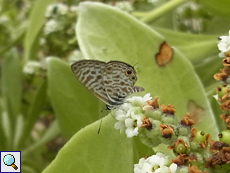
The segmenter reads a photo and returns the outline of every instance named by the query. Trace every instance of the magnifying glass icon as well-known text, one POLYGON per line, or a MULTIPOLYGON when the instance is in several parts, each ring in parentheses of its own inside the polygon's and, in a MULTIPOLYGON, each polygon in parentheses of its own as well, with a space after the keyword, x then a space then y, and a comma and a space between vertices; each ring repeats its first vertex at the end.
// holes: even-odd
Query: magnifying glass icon
POLYGON ((18 168, 14 163, 15 163, 15 159, 13 155, 9 154, 8 154, 4 156, 3 160, 4 164, 8 166, 12 166, 16 171, 18 168))

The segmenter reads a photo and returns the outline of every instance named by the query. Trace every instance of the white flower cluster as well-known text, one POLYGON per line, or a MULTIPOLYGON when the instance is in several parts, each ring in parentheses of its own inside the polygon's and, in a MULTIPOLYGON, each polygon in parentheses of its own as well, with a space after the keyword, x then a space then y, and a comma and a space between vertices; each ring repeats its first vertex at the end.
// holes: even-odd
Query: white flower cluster
POLYGON ((218 47, 221 52, 220 54, 219 52, 219 57, 226 57, 225 53, 229 52, 230 54, 230 30, 229 32, 229 36, 222 36, 218 37, 222 40, 218 43, 218 47))
POLYGON ((134 173, 175 173, 177 169, 177 165, 174 163, 173 163, 169 166, 170 167, 166 166, 166 163, 168 156, 166 156, 162 153, 157 153, 156 155, 152 155, 152 156, 145 159, 146 158, 142 158, 140 159, 138 164, 134 164, 134 173))
POLYGON ((62 29, 62 28, 57 21, 52 19, 53 20, 49 20, 46 24, 44 28, 44 34, 47 35, 51 33, 62 29))
POLYGON ((37 61, 28 61, 24 66, 23 68, 23 72, 26 74, 33 74, 41 68, 41 63, 37 61))
POLYGON ((130 12, 133 11, 132 3, 128 1, 124 1, 126 2, 117 2, 115 6, 117 8, 121 10, 126 12, 130 12))
POLYGON ((141 111, 142 111, 142 106, 146 104, 147 101, 152 99, 152 96, 151 98, 149 93, 142 98, 142 97, 135 96, 131 98, 127 99, 127 103, 125 103, 115 112, 118 122, 115 123, 114 128, 118 130, 120 130, 121 133, 125 132, 128 138, 139 135, 138 134, 138 129, 141 127, 142 123, 143 115, 141 111))
POLYGON ((50 17, 54 14, 54 10, 56 14, 64 15, 67 14, 68 10, 68 6, 64 4, 60 3, 58 4, 54 3, 56 4, 52 4, 48 6, 45 14, 45 17, 49 18, 50 17))

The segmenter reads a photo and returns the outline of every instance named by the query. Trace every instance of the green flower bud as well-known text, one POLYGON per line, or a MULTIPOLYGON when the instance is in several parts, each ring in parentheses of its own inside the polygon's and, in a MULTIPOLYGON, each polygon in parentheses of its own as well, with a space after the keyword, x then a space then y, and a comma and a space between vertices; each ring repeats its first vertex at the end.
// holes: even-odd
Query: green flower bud
POLYGON ((162 111, 159 109, 155 110, 151 109, 153 110, 146 110, 144 114, 146 116, 155 120, 161 120, 162 115, 162 111))
POLYGON ((139 114, 143 114, 142 111, 143 110, 139 107, 134 107, 133 110, 134 114, 138 115, 139 114))
POLYGON ((176 116, 163 114, 162 119, 161 117, 162 121, 162 124, 170 124, 174 125, 178 124, 178 121, 176 116))
POLYGON ((190 149, 193 151, 197 151, 200 147, 200 145, 197 141, 193 140, 194 141, 190 142, 190 149))
POLYGON ((222 131, 222 133, 217 136, 220 138, 220 141, 224 142, 230 145, 230 130, 226 130, 222 131))
POLYGON ((181 166, 177 168, 177 173, 188 173, 188 167, 186 166, 181 166))
POLYGON ((149 130, 145 128, 141 128, 139 131, 139 135, 138 135, 142 143, 150 147, 154 147, 158 146, 161 142, 160 137, 161 139, 161 132, 159 127, 160 127, 161 122, 157 120, 152 120, 154 119, 150 118, 149 119, 152 124, 152 128, 153 129, 149 130))
POLYGON ((181 126, 177 128, 178 130, 179 135, 182 136, 190 136, 191 135, 190 128, 186 126, 181 126))
POLYGON ((216 93, 217 93, 219 98, 222 98, 227 92, 226 88, 227 89, 229 88, 226 87, 217 87, 216 89, 216 93))
POLYGON ((159 139, 163 142, 161 143, 163 143, 167 145, 172 145, 175 141, 177 138, 177 137, 174 133, 171 138, 165 138, 163 137, 159 139))
POLYGON ((177 153, 183 154, 187 153, 187 148, 185 144, 186 143, 180 143, 175 147, 174 151, 177 153))
POLYGON ((206 140, 206 136, 204 132, 199 130, 197 130, 195 134, 195 138, 194 139, 199 143, 204 142, 206 140))
POLYGON ((171 146, 171 147, 176 155, 181 154, 186 154, 190 152, 189 139, 185 137, 178 137, 177 141, 175 142, 173 146, 171 146))

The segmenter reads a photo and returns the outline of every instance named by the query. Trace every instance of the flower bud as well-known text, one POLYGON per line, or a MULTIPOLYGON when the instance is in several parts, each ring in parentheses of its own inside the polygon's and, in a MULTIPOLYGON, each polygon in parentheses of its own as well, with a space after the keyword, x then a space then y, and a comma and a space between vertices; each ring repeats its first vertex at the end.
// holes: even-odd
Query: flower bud
POLYGON ((224 142, 230 145, 230 130, 226 130, 222 131, 222 133, 217 136, 220 138, 220 141, 224 142))

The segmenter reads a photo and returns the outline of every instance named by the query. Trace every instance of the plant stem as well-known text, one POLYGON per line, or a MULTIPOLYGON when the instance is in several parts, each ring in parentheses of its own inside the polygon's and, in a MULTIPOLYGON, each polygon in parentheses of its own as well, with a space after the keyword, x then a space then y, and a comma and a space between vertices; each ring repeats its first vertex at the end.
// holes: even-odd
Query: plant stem
POLYGON ((54 120, 51 125, 46 132, 41 138, 40 140, 39 140, 35 143, 34 143, 30 146, 26 148, 22 151, 22 156, 25 156, 31 153, 32 152, 33 152, 37 149, 44 146, 45 144, 53 139, 60 134, 61 134, 61 131, 58 124, 57 120, 54 120))
POLYGON ((140 20, 145 23, 149 23, 159 18, 159 17, 172 10, 179 6, 181 4, 187 1, 188 0, 172 0, 167 3, 149 12, 144 15, 143 16, 140 20))

